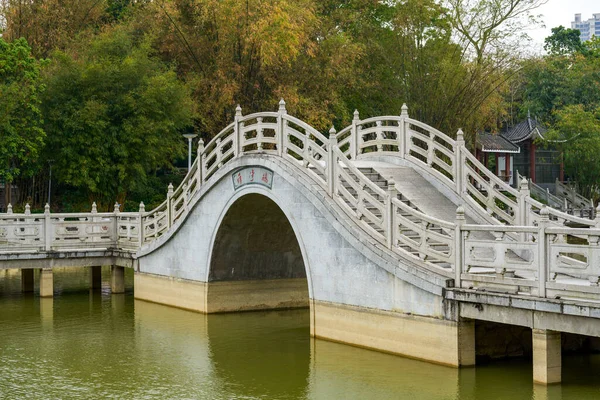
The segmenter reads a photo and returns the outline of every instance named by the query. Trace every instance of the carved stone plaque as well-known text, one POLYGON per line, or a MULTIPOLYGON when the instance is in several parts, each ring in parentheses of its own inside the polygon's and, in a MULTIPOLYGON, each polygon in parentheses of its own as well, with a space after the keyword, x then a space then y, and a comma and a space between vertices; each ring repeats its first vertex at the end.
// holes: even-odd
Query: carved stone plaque
POLYGON ((235 191, 236 190, 246 185, 253 184, 261 185, 271 189, 273 181, 273 171, 263 167, 245 167, 238 170, 233 173, 232 178, 235 191))

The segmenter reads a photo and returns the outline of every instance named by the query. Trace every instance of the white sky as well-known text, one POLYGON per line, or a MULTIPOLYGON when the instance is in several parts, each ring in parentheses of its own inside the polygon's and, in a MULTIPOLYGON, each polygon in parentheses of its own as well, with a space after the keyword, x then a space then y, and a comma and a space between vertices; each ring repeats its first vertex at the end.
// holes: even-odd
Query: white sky
POLYGON ((562 25, 569 29, 576 13, 581 13, 582 20, 586 20, 592 18, 592 13, 600 13, 600 0, 549 0, 546 4, 542 6, 533 13, 537 14, 541 14, 546 27, 533 30, 528 33, 534 40, 536 46, 543 45, 544 39, 551 34, 551 28, 562 25))

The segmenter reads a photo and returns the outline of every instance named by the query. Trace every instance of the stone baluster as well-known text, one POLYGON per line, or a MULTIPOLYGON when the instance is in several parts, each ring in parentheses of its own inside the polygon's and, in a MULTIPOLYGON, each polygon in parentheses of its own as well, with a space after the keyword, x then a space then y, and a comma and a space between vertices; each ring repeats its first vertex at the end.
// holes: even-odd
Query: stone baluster
POLYGON ((396 187, 395 181, 389 178, 387 191, 388 195, 386 199, 387 204, 386 229, 386 233, 387 245, 389 249, 393 249, 396 244, 396 237, 397 231, 396 219, 395 206, 392 199, 396 199, 398 195, 398 191, 396 187))
POLYGON ((30 205, 27 203, 25 207, 25 209, 24 214, 27 215, 31 215, 31 212, 30 205))
POLYGON ((376 121, 376 139, 377 152, 382 152, 383 150, 383 144, 381 143, 384 138, 383 136, 382 127, 382 122, 383 121, 380 120, 376 121))
POLYGON ((360 119, 358 110, 355 110, 353 116, 351 131, 350 146, 350 156, 352 160, 356 160, 359 153, 359 138, 358 136, 360 119))
POLYGON ((337 148, 337 137, 335 127, 334 129, 333 125, 329 131, 329 147, 327 167, 328 194, 333 197, 334 192, 335 188, 335 170, 337 162, 336 157, 334 153, 334 148, 337 148))
MULTIPOLYGON (((93 216, 94 215, 92 214, 97 214, 97 207, 96 202, 93 202, 92 205, 91 212, 92 216, 89 218, 88 222, 92 223, 91 228, 92 228, 90 233, 94 234, 100 232, 99 229, 102 229, 94 224, 99 220, 99 219, 93 216)), ((92 234, 91 239, 92 242, 96 241, 96 238, 92 234)), ((84 234, 86 231, 88 230, 84 230, 84 234)))
POLYGON ((197 160, 198 164, 197 169, 197 188, 199 191, 201 184, 202 186, 203 171, 204 165, 204 149, 205 151, 204 143, 203 139, 200 138, 198 142, 197 155, 197 160))
MULTIPOLYGON (((114 229, 113 231, 115 247, 117 248, 118 247, 119 239, 120 239, 119 232, 119 219, 120 207, 118 202, 115 202, 113 209, 114 229)), ((127 230, 127 238, 129 238, 129 227, 127 230)))
POLYGON ((183 212, 185 213, 187 211, 188 207, 188 198, 189 194, 188 191, 188 187, 187 183, 184 183, 182 190, 183 202, 182 206, 184 210, 183 212))
POLYGON ((263 150, 264 128, 263 125, 263 118, 258 116, 257 120, 256 137, 257 145, 257 149, 259 152, 263 150))
POLYGON ((277 154, 281 157, 284 153, 285 144, 287 139, 285 129, 286 123, 285 125, 284 116, 287 115, 286 104, 283 98, 279 101, 279 105, 277 121, 277 130, 276 134, 277 146, 277 154))
POLYGON ((407 105, 405 103, 402 105, 399 124, 400 131, 399 135, 398 140, 399 153, 401 154, 402 158, 406 158, 410 151, 410 136, 407 119, 409 118, 408 109, 407 105))
MULTIPOLYGON (((600 236, 596 235, 588 235, 588 242, 591 248, 589 252, 590 255, 596 253, 597 255, 600 250, 600 236)), ((599 286, 600 278, 597 272, 595 273, 597 274, 588 276, 588 280, 591 286, 599 286)), ((598 266, 595 268, 591 268, 591 272, 597 271, 598 266)), ((588 263, 590 257, 588 255, 588 263)), ((596 222, 598 220, 596 217, 596 222)))
POLYGON ((139 247, 143 246, 144 242, 144 222, 145 206, 143 202, 140 202, 139 209, 139 214, 138 219, 139 217, 139 247))
POLYGON ((538 247, 538 280, 539 288, 538 297, 546 297, 546 284, 549 274, 551 271, 548 265, 547 248, 547 239, 545 231, 546 228, 549 224, 549 211, 545 205, 540 211, 540 218, 538 226, 538 241, 537 239, 538 247))
MULTIPOLYGON (((214 151, 215 151, 216 155, 215 165, 216 164, 217 164, 217 168, 221 168, 223 166, 222 159, 222 155, 223 155, 221 146, 222 138, 221 139, 220 137, 216 139, 216 143, 214 151)), ((243 126, 243 122, 238 125, 243 126)))
POLYGON ((465 214, 465 210, 462 205, 457 207, 456 212, 455 223, 454 246, 454 261, 455 283, 455 287, 460 288, 461 286, 461 276, 463 269, 463 261, 464 247, 462 237, 462 228, 466 221, 465 214))
POLYGON ((596 209, 595 208, 595 213, 596 213, 594 221, 595 221, 595 227, 596 229, 600 229, 600 201, 599 203, 596 209))
POLYGON ((174 190, 172 183, 171 182, 168 186, 167 199, 166 210, 167 216, 167 220, 168 228, 170 228, 171 227, 173 223, 174 211, 172 203, 172 199, 174 190))
POLYGON ((7 207, 7 214, 11 215, 12 213, 13 215, 13 209, 12 204, 9 203, 7 207))
MULTIPOLYGON (((47 202, 44 209, 44 245, 45 251, 50 251, 52 242, 52 222, 50 214, 50 207, 47 202)), ((26 215, 27 213, 29 205, 26 205, 26 215)))
POLYGON ((454 177, 456 188, 457 193, 462 197, 465 191, 466 183, 464 180, 464 169, 462 157, 463 152, 466 151, 464 135, 462 129, 458 129, 455 144, 454 156, 453 165, 453 169, 454 177))
MULTIPOLYGON (((234 127, 233 145, 234 151, 234 158, 236 158, 242 151, 244 141, 243 132, 242 134, 243 122, 241 125, 240 121, 243 117, 242 112, 242 107, 238 104, 235 110, 234 127)), ((220 161, 220 151, 219 147, 220 140, 217 140, 217 146, 216 151, 219 151, 218 156, 220 161)))
POLYGON ((522 226, 527 226, 529 221, 528 220, 528 209, 527 200, 530 196, 529 184, 526 178, 524 176, 519 184, 519 191, 517 199, 517 208, 518 214, 515 219, 516 224, 522 226))

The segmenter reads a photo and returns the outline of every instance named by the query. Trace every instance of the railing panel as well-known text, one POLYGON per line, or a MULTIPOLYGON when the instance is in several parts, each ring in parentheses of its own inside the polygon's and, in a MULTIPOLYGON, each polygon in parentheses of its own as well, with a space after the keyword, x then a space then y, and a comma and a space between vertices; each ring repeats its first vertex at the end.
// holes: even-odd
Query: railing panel
POLYGON ((461 240, 463 248, 463 264, 461 268, 461 282, 463 287, 477 287, 492 291, 515 293, 523 292, 529 290, 529 294, 536 294, 536 290, 539 286, 538 280, 539 262, 539 229, 532 227, 464 225, 461 229, 461 240))

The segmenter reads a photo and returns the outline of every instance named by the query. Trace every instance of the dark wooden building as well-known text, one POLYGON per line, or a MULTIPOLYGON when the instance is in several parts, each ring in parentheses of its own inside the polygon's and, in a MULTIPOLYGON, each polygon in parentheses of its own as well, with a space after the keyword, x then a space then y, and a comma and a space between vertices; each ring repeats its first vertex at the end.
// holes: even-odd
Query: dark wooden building
POLYGON ((556 179, 564 182, 564 174, 559 152, 550 146, 542 145, 538 143, 545 141, 546 129, 535 119, 528 116, 528 118, 505 131, 496 134, 482 133, 477 135, 476 152, 478 159, 505 181, 513 186, 517 186, 516 177, 516 170, 522 175, 531 178, 533 182, 544 188, 554 188, 556 179))

